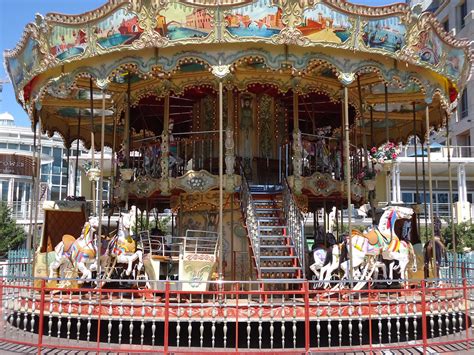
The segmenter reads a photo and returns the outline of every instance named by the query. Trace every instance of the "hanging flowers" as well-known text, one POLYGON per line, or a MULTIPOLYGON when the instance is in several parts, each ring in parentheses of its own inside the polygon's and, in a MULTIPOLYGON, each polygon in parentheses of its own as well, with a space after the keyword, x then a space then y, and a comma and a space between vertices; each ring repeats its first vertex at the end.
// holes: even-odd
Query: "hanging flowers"
POLYGON ((382 164, 396 160, 399 154, 400 154, 400 150, 399 146, 392 142, 387 142, 379 147, 373 147, 370 151, 370 156, 373 162, 377 164, 382 164))
POLYGON ((364 166, 359 172, 356 176, 357 180, 361 181, 366 180, 370 180, 375 179, 376 176, 378 171, 375 170, 368 167, 369 166, 364 166))

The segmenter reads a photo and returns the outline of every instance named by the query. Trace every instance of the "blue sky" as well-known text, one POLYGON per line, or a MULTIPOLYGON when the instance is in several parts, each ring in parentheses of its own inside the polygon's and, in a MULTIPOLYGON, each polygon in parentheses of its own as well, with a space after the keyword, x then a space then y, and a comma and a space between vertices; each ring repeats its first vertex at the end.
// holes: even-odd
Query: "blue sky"
MULTIPOLYGON (((3 51, 6 49, 12 49, 20 39, 24 28, 28 22, 32 22, 36 13, 45 14, 51 12, 55 12, 67 14, 73 14, 82 13, 98 7, 106 2, 106 0, 0 0, 0 51, 2 58, 0 68, 0 79, 7 78, 3 64, 3 51)), ((0 97, 0 113, 5 112, 11 113, 15 117, 16 125, 29 126, 29 120, 26 114, 16 100, 14 94, 12 84, 5 84, 0 97)), ((388 0, 354 0, 353 3, 375 6, 390 4, 398 1, 388 0)))

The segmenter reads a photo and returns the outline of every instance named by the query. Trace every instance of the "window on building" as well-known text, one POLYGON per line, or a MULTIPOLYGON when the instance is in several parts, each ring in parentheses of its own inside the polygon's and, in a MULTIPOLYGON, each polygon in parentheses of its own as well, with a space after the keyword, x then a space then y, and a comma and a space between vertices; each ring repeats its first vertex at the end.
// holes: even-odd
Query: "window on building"
POLYGON ((465 26, 465 18, 467 15, 467 2, 465 1, 459 5, 460 28, 461 29, 463 29, 465 26))
POLYGON ((9 181, 1 181, 1 200, 3 201, 7 201, 8 199, 8 195, 9 181))
POLYGON ((7 144, 5 143, 0 143, 0 148, 6 149, 7 148, 7 144))
POLYGON ((461 98, 460 109, 461 107, 461 117, 464 118, 468 116, 468 98, 467 87, 463 92, 461 98))
POLYGON ((450 30, 449 23, 449 19, 447 19, 442 23, 443 25, 443 27, 446 32, 449 32, 450 30))
POLYGON ((18 150, 18 144, 10 143, 8 143, 8 149, 17 150, 18 150))
POLYGON ((411 192, 402 192, 402 201, 407 202, 405 203, 410 203, 414 202, 414 194, 411 192))
POLYGON ((24 144, 20 144, 20 150, 25 151, 30 151, 30 145, 24 144))

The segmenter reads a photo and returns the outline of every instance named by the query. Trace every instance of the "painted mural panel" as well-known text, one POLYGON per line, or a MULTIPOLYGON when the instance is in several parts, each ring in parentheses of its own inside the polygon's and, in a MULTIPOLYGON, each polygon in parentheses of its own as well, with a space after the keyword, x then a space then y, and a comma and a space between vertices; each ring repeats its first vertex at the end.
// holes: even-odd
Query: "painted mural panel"
POLYGON ((120 9, 97 24, 96 31, 98 44, 103 48, 108 48, 131 43, 139 37, 143 30, 139 25, 137 15, 133 13, 130 13, 123 9, 120 9))
POLYGON ((30 37, 26 42, 25 46, 23 50, 19 56, 15 58, 10 58, 7 60, 8 66, 10 70, 13 81, 15 85, 19 85, 24 78, 24 73, 30 73, 39 63, 39 55, 38 42, 34 39, 30 37))
POLYGON ((82 54, 87 46, 87 42, 86 33, 85 29, 78 28, 59 25, 53 27, 51 35, 51 46, 50 50, 51 54, 55 56, 58 60, 66 60, 70 58, 75 57, 82 54))
POLYGON ((159 14, 157 18, 157 25, 156 30, 163 36, 165 36, 171 40, 178 40, 194 38, 203 38, 207 37, 214 27, 212 15, 206 9, 200 8, 189 7, 181 5, 170 6, 159 14))
POLYGON ((259 0, 257 3, 232 10, 226 17, 226 28, 229 33, 234 36, 245 37, 262 37, 267 38, 279 34, 282 28, 284 27, 282 21, 282 9, 276 6, 271 6, 270 2, 266 0, 259 0))
POLYGON ((419 36, 419 42, 415 45, 415 49, 420 60, 434 66, 438 65, 441 59, 443 48, 441 40, 434 32, 430 31, 422 31, 419 36))
POLYGON ((313 7, 305 10, 303 14, 303 23, 297 27, 303 34, 305 36, 312 41, 317 42, 322 41, 336 43, 345 43, 353 33, 353 26, 350 22, 349 16, 336 11, 325 5, 321 4, 317 4, 313 7))
POLYGON ((364 26, 363 39, 365 45, 371 48, 378 48, 393 52, 399 51, 405 44, 406 26, 402 24, 400 18, 396 17, 390 17, 385 19, 371 20, 364 26))
POLYGON ((465 54, 463 50, 461 49, 451 49, 448 53, 446 59, 446 73, 451 76, 455 78, 458 78, 464 65, 465 61, 465 54))

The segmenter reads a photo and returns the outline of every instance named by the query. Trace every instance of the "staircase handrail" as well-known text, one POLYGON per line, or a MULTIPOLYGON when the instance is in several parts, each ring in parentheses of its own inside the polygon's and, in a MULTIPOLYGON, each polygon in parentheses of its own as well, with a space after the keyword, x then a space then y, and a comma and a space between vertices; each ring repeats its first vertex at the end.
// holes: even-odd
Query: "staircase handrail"
POLYGON ((306 253, 304 233, 304 218, 295 200, 288 183, 287 178, 284 179, 283 194, 283 205, 284 215, 287 226, 287 234, 294 245, 298 260, 302 269, 302 278, 305 279, 305 271, 306 253))
POLYGON ((240 174, 242 178, 242 182, 240 190, 240 197, 242 212, 244 215, 247 228, 248 235, 249 235, 255 259, 255 262, 258 275, 257 275, 259 279, 260 275, 260 248, 259 229, 260 227, 255 207, 250 190, 250 188, 243 169, 242 165, 240 165, 240 174))

